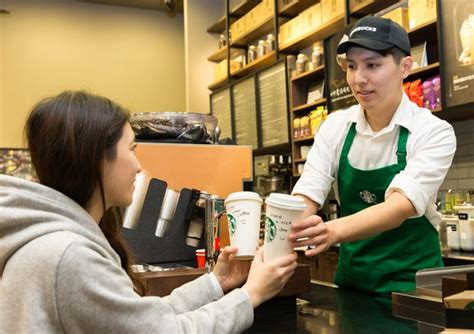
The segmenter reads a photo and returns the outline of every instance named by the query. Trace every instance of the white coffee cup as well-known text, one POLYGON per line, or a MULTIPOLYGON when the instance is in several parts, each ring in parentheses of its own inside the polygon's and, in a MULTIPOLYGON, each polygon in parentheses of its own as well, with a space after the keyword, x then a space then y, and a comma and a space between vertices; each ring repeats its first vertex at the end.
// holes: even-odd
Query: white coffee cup
POLYGON ((242 192, 236 192, 232 193, 226 198, 225 203, 229 229, 230 240, 232 246, 237 246, 238 250, 236 256, 237 259, 251 259, 255 254, 258 247, 259 234, 261 215, 261 208, 263 201, 257 193, 253 192, 244 191, 242 192))
POLYGON ((291 224, 293 221, 301 218, 306 208, 306 204, 302 198, 285 194, 273 193, 265 200, 266 205, 265 220, 265 232, 264 255, 264 262, 269 261, 293 253, 293 248, 288 238, 291 228, 291 224))

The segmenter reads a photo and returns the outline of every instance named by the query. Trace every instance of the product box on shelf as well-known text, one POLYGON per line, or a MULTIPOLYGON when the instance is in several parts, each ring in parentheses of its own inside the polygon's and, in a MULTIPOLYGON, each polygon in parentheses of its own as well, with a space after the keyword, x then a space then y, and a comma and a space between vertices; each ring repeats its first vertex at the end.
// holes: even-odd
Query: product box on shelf
MULTIPOLYGON (((218 81, 226 78, 227 76, 227 59, 226 59, 215 65, 215 73, 214 77, 215 81, 218 81)), ((240 55, 236 58, 231 60, 230 65, 230 70, 231 74, 234 73, 240 69, 243 65, 243 59, 240 55)))
POLYGON ((291 20, 281 25, 279 31, 280 35, 280 39, 279 41, 280 45, 284 45, 288 44, 299 36, 301 35, 301 31, 300 24, 301 26, 303 22, 301 19, 299 15, 291 20))
POLYGON ((321 0, 320 5, 321 3, 322 21, 323 24, 327 22, 331 21, 335 18, 341 15, 344 15, 345 9, 345 0, 321 0))
POLYGON ((371 0, 350 0, 349 5, 350 10, 351 10, 355 7, 361 4, 371 2, 371 0))
POLYGON ((409 0, 408 4, 409 6, 409 29, 412 29, 425 23, 432 20, 436 19, 437 15, 436 0, 409 0))
POLYGON ((260 17, 260 23, 262 23, 268 19, 274 16, 274 0, 264 0, 257 6, 258 8, 258 13, 260 17))
POLYGON ((400 7, 393 10, 386 13, 386 14, 382 15, 383 18, 387 18, 401 25, 405 30, 409 30, 409 24, 408 9, 406 8, 400 7))
POLYGON ((319 3, 310 7, 298 15, 301 28, 301 33, 304 34, 308 32, 316 29, 321 26, 322 22, 321 11, 321 4, 319 3))
POLYGON ((243 16, 243 17, 233 23, 230 27, 231 37, 231 41, 235 41, 239 38, 246 33, 246 20, 247 22, 246 16, 243 16))

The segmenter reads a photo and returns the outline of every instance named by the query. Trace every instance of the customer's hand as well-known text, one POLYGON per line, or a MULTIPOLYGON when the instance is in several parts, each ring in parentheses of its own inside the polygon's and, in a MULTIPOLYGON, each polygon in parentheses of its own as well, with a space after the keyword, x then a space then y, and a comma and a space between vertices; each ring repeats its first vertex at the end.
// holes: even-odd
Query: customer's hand
POLYGON ((233 246, 227 246, 222 250, 219 256, 215 267, 213 271, 214 274, 218 280, 224 292, 225 293, 237 287, 242 285, 245 281, 248 275, 251 261, 247 260, 236 260, 235 255, 237 251, 237 247, 233 246))
POLYGON ((331 236, 332 232, 329 224, 324 223, 320 217, 315 214, 304 219, 292 222, 292 231, 289 235, 289 239, 293 247, 313 246, 304 252, 306 256, 314 256, 328 249, 332 245, 331 236))
POLYGON ((242 288, 247 291, 251 299, 254 308, 273 297, 281 291, 289 279, 294 273, 297 266, 297 256, 295 252, 291 254, 268 262, 263 262, 263 246, 257 252, 251 266, 247 281, 242 288))

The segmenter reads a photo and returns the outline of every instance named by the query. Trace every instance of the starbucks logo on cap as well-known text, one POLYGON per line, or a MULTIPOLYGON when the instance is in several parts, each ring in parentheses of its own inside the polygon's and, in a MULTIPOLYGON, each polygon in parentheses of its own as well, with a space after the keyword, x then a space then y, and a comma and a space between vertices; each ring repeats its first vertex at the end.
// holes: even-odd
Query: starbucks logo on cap
POLYGON ((270 217, 266 217, 266 222, 265 233, 266 241, 269 242, 273 241, 275 238, 277 233, 275 224, 270 217))
POLYGON ((236 228, 236 220, 231 214, 227 214, 228 222, 229 229, 231 233, 231 235, 234 235, 236 228))

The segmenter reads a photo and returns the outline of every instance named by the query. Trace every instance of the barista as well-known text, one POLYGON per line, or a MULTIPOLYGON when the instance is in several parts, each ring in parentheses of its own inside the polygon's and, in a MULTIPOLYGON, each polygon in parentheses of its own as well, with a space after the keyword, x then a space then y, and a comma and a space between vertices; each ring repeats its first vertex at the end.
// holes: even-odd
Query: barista
POLYGON ((441 219, 435 207, 436 194, 452 162, 456 146, 455 132, 448 123, 433 116, 431 112, 412 103, 404 93, 402 87, 403 80, 408 76, 412 66, 412 60, 408 35, 401 26, 388 19, 373 17, 365 17, 358 21, 337 47, 337 54, 346 56, 342 64, 349 85, 359 104, 331 114, 316 135, 301 177, 294 188, 292 194, 303 197, 308 206, 303 219, 292 224, 293 232, 289 237, 295 247, 312 246, 305 252, 306 256, 314 256, 341 242, 339 261, 336 276, 336 284, 357 289, 386 293, 394 291, 410 291, 415 289, 415 273, 421 269, 442 266, 437 227, 441 219), (323 205, 333 184, 341 209, 341 218, 325 222, 315 214, 323 205))

